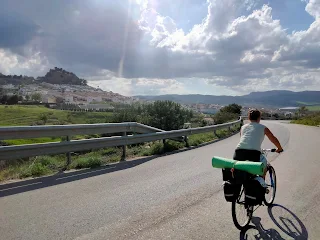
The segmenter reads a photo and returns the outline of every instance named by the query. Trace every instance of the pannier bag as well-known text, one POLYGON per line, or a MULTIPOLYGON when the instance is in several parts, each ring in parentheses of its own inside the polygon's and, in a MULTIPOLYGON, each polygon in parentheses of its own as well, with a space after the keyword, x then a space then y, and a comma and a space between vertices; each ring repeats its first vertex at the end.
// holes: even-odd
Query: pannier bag
POLYGON ((265 188, 260 185, 259 181, 253 179, 248 181, 247 181, 244 186, 245 196, 245 203, 250 206, 261 205, 264 199, 265 192, 265 188))
POLYGON ((253 175, 248 173, 247 172, 235 169, 233 171, 233 175, 230 168, 224 168, 226 169, 222 169, 222 171, 223 181, 227 181, 238 184, 242 184, 248 180, 253 175))
POLYGON ((224 184, 224 195, 227 202, 231 202, 236 200, 238 197, 240 193, 242 184, 237 184, 226 181, 224 184))

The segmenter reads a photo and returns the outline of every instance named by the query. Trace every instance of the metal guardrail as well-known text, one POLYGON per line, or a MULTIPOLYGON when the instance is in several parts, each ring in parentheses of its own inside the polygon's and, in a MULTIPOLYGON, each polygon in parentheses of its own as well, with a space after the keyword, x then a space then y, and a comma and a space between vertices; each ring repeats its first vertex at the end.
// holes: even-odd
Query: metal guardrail
POLYGON ((10 160, 35 156, 56 154, 67 153, 67 165, 71 161, 70 156, 70 152, 98 149, 108 147, 123 146, 123 153, 122 160, 125 160, 126 148, 127 145, 160 140, 171 139, 180 140, 182 137, 188 147, 188 140, 187 136, 194 134, 203 133, 225 128, 230 128, 238 124, 242 123, 242 119, 236 121, 219 125, 169 131, 165 131, 155 128, 134 122, 124 123, 100 124, 69 125, 53 126, 7 127, 0 127, 0 140, 13 139, 18 139, 35 138, 53 136, 67 136, 67 141, 36 144, 29 144, 14 146, 4 146, 0 147, 0 160, 10 160), (118 133, 122 132, 123 136, 106 137, 80 140, 70 140, 72 136, 76 135, 91 134, 118 133), (141 134, 127 136, 127 133, 143 133, 141 134))
POLYGON ((124 123, 117 123, 95 124, 80 124, 68 125, 34 126, 26 126, 4 127, 0 127, 0 140, 17 139, 37 138, 46 137, 51 137, 72 136, 79 135, 102 134, 115 133, 130 132, 143 133, 158 132, 162 132, 163 130, 155 128, 145 125, 134 122, 128 122, 124 123))

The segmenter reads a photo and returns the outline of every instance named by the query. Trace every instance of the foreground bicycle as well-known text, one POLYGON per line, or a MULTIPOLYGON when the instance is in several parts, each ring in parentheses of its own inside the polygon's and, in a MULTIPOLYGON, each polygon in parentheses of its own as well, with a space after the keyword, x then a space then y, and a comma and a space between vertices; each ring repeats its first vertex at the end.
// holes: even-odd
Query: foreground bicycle
MULTIPOLYGON (((245 202, 244 186, 242 184, 240 193, 237 199, 233 201, 232 202, 232 215, 233 221, 236 227, 240 230, 244 229, 250 222, 252 217, 253 213, 259 206, 258 206, 254 209, 255 206, 249 205, 245 202)), ((268 161, 267 166, 267 171, 265 179, 267 186, 266 194, 265 195, 263 201, 266 206, 271 206, 273 203, 275 198, 276 192, 276 174, 274 169, 270 164, 268 161)), ((262 149, 262 154, 266 157, 269 152, 276 152, 276 149, 264 149, 263 151, 262 149)))

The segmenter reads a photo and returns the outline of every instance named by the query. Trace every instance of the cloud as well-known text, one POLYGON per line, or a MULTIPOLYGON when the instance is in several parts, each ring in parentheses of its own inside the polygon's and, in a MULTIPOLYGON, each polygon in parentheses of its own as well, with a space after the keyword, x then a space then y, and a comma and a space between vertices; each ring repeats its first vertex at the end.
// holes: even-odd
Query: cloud
POLYGON ((13 12, 9 12, 2 8, 1 7, 0 14, 0 31, 1 35, 0 40, 0 48, 15 49, 15 48, 23 46, 32 40, 39 30, 39 26, 37 25, 31 20, 13 12))
POLYGON ((48 63, 47 59, 42 56, 38 53, 35 53, 34 55, 26 57, 21 56, 13 53, 8 50, 0 49, 0 72, 4 74, 13 74, 20 75, 35 76, 44 75, 48 69, 48 63))
POLYGON ((312 16, 317 19, 320 17, 320 4, 319 0, 310 0, 307 5, 306 8, 305 8, 308 13, 312 16))
POLYGON ((317 70, 320 66, 320 39, 320 0, 311 0, 307 2, 305 10, 315 19, 308 29, 290 34, 282 27, 281 22, 273 17, 272 8, 268 5, 261 5, 259 0, 206 0, 207 12, 199 22, 195 22, 191 29, 181 28, 180 19, 175 18, 173 12, 184 6, 196 6, 199 1, 193 0, 172 2, 147 0, 123 1, 94 1, 58 0, 54 1, 32 0, 28 1, 4 0, 3 7, 0 11, 0 32, 5 32, 0 37, 0 71, 7 73, 29 73, 34 76, 40 74, 49 67, 59 66, 88 79, 92 84, 96 84, 128 94, 156 94, 188 91, 186 82, 180 79, 200 79, 203 85, 222 86, 242 93, 254 89, 266 89, 279 88, 298 89, 312 87, 319 83, 317 70))

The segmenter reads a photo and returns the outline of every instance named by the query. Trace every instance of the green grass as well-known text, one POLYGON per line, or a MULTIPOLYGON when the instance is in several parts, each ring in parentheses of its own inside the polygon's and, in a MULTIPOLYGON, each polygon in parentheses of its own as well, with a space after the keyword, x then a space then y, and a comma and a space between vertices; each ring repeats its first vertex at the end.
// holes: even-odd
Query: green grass
POLYGON ((301 119, 291 121, 292 123, 299 124, 307 125, 312 126, 320 126, 320 112, 319 112, 300 118, 301 119))
POLYGON ((72 124, 100 123, 110 122, 112 119, 112 113, 108 112, 76 112, 61 110, 50 109, 43 106, 29 106, 20 105, 8 106, 0 105, 0 115, 1 117, 0 122, 0 126, 19 126, 42 125, 45 123, 41 120, 41 116, 46 115, 47 119, 46 125, 72 124))
POLYGON ((80 157, 76 159, 76 160, 72 162, 71 168, 79 169, 86 168, 93 168, 101 166, 103 163, 103 162, 101 158, 102 157, 96 156, 87 157, 83 156, 85 157, 80 157))
MULTIPOLYGON (((40 125, 44 125, 43 116, 46 116, 46 125, 84 124, 103 123, 112 121, 112 113, 108 112, 76 112, 60 110, 50 109, 43 106, 27 105, 28 106, 20 105, 8 106, 0 105, 0 126, 21 126, 40 125)), ((43 137, 45 138, 28 139, 6 140, 5 143, 11 145, 16 145, 37 143, 56 142, 61 141, 61 138, 43 137)), ((79 139, 86 138, 90 138, 94 136, 75 136, 79 139)))
POLYGON ((319 105, 320 103, 320 102, 305 102, 297 101, 298 104, 309 106, 315 105, 319 105))
POLYGON ((307 109, 310 111, 315 111, 313 112, 320 111, 320 105, 315 105, 313 106, 307 106, 307 109))

